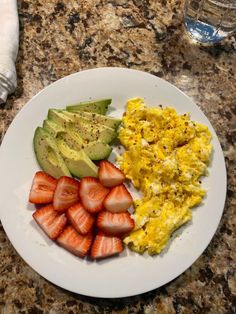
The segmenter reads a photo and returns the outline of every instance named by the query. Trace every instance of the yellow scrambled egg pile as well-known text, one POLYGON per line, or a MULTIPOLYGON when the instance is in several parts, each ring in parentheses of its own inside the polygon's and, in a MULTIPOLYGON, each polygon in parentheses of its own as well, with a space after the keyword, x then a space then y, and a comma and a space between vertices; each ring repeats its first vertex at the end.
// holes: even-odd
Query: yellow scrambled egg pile
POLYGON ((128 101, 126 111, 123 117, 123 125, 119 132, 119 138, 126 151, 118 160, 121 168, 126 176, 143 195, 141 199, 135 200, 134 204, 135 210, 133 216, 136 227, 129 235, 124 238, 124 242, 134 251, 141 253, 157 254, 165 247, 170 237, 175 230, 192 218, 191 208, 199 204, 206 193, 201 187, 200 177, 206 175, 212 149, 210 132, 206 126, 190 120, 190 114, 178 115, 174 109, 169 107, 147 108, 142 98, 135 98, 128 101))

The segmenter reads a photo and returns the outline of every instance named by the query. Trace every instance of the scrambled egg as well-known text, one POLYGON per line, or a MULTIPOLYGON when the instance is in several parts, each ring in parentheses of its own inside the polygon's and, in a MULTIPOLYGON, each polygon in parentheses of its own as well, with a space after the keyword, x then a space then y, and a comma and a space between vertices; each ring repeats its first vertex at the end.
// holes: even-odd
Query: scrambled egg
POLYGON ((191 208, 199 204, 206 193, 201 187, 200 177, 207 174, 207 165, 209 164, 212 150, 211 135, 206 125, 191 121, 189 114, 178 115, 174 109, 169 107, 147 108, 142 98, 135 98, 128 101, 127 108, 122 120, 123 124, 119 132, 119 138, 126 151, 118 159, 120 166, 127 178, 131 180, 134 186, 142 192, 143 197, 134 202, 135 209, 133 216, 135 223, 135 229, 129 235, 124 238, 124 242, 133 250, 140 253, 158 254, 166 245, 170 237, 175 230, 192 218, 191 208))

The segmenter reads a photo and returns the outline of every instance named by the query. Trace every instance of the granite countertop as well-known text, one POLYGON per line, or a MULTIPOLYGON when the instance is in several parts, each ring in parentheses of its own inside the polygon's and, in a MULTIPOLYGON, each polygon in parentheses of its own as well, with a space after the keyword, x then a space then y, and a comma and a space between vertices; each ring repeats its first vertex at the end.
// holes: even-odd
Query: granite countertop
POLYGON ((85 0, 81 1, 71 0, 27 0, 19 1, 20 31, 20 45, 17 63, 18 86, 16 91, 0 109, 0 123, 1 139, 17 113, 26 103, 33 96, 45 86, 60 78, 83 69, 111 66, 125 67, 146 71, 163 78, 177 86, 196 102, 211 122, 217 133, 223 149, 227 166, 228 180, 227 200, 223 216, 214 238, 203 254, 186 272, 170 283, 156 290, 134 297, 114 300, 110 299, 97 299, 73 294, 53 285, 41 277, 22 260, 10 243, 1 225, 0 233, 0 312, 5 314, 18 313, 128 313, 214 313, 236 313, 236 238, 235 234, 236 224, 235 208, 236 204, 235 184, 236 180, 235 149, 236 127, 236 42, 233 36, 219 44, 209 47, 191 43, 183 29, 181 13, 183 2, 178 0, 129 0, 85 0))

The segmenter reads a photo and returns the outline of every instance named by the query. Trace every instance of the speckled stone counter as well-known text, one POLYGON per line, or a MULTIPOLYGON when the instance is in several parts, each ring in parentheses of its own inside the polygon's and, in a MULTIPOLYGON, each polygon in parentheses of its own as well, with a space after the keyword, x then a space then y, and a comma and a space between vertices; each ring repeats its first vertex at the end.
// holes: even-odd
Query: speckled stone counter
POLYGON ((17 63, 18 87, 16 91, 0 109, 0 129, 2 138, 9 125, 17 113, 33 95, 52 82, 71 73, 90 68, 109 66, 125 67, 147 71, 165 79, 174 84, 192 98, 201 108, 213 125, 218 135, 224 152, 228 173, 228 186, 226 207, 216 234, 203 255, 183 274, 167 285, 143 295, 118 300, 96 299, 73 294, 55 286, 44 279, 28 266, 16 252, 7 238, 2 227, 0 227, 0 312, 5 314, 18 313, 120 313, 159 313, 163 314, 176 313, 236 313, 236 238, 235 234, 236 224, 236 203, 235 184, 236 180, 235 149, 236 127, 236 42, 233 36, 220 44, 210 47, 197 45, 190 42, 184 31, 182 23, 182 1, 166 0, 155 1, 151 0, 66 0, 25 0, 19 1, 20 31, 20 45, 17 63))

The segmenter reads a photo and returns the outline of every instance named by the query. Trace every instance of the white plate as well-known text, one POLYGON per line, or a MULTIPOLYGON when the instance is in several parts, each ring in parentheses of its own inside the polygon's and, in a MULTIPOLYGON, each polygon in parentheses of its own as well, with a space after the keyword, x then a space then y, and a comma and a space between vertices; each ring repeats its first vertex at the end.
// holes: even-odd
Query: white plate
POLYGON ((223 211, 226 193, 226 172, 223 154, 215 132, 207 118, 189 98, 179 90, 164 80, 143 72, 119 68, 100 68, 76 73, 60 80, 47 87, 30 100, 17 115, 5 135, 0 152, 1 194, 0 207, 2 224, 12 244, 25 261, 37 272, 46 279, 63 288, 84 295, 98 297, 122 297, 140 294, 159 287, 174 279, 192 265, 205 249, 214 235, 223 211), (144 97, 147 104, 154 106, 160 104, 172 106, 180 113, 190 112, 192 119, 202 122, 208 126, 213 136, 214 155, 209 177, 205 178, 203 184, 208 190, 207 196, 202 205, 193 210, 193 220, 178 232, 179 236, 174 239, 163 253, 154 257, 134 253, 126 249, 119 257, 111 258, 98 262, 91 262, 76 257, 49 240, 32 219, 33 206, 28 204, 27 200, 34 173, 39 169, 33 152, 32 141, 35 128, 40 125, 47 114, 48 108, 54 107, 58 108, 80 101, 112 97, 112 105, 111 116, 122 117, 127 99, 137 97, 144 97))

